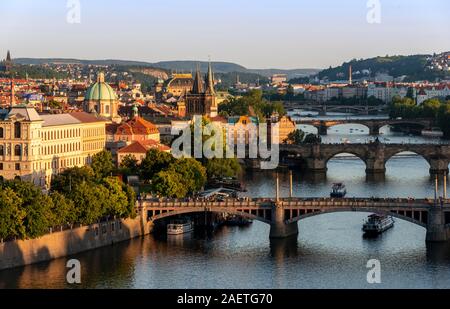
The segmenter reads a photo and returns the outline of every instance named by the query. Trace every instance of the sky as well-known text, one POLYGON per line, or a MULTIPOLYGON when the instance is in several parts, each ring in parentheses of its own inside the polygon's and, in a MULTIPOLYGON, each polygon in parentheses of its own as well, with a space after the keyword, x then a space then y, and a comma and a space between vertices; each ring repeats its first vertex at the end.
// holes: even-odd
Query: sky
POLYGON ((43 58, 118 59, 154 62, 170 60, 206 60, 234 62, 249 68, 323 68, 339 65, 347 60, 388 55, 426 54, 450 51, 450 1, 446 0, 157 0, 0 0, 0 58, 5 58, 7 49, 11 50, 13 58, 24 57, 43 58))

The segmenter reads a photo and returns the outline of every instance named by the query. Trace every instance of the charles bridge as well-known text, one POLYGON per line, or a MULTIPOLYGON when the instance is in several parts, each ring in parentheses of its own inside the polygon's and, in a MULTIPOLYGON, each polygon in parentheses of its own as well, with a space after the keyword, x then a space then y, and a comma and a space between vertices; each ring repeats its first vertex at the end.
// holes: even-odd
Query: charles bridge
POLYGON ((301 121, 297 121, 297 124, 305 125, 309 125, 313 126, 317 128, 320 135, 327 135, 328 129, 334 126, 346 124, 357 124, 362 125, 368 128, 370 135, 380 135, 380 129, 385 126, 400 126, 398 125, 419 127, 422 129, 432 129, 434 122, 430 119, 416 119, 412 120, 404 119, 352 119, 327 120, 307 119, 302 119, 301 121))
POLYGON ((297 198, 263 198, 259 199, 229 199, 221 201, 193 200, 189 201, 173 200, 140 200, 138 204, 140 212, 146 222, 154 222, 176 216, 207 212, 232 214, 259 221, 270 225, 270 238, 283 238, 298 234, 298 221, 317 215, 339 212, 366 212, 384 214, 398 218, 426 228, 426 242, 442 242, 450 240, 450 200, 444 199, 437 200, 385 199, 363 198, 344 199, 316 198, 305 199, 297 198))
POLYGON ((297 166, 311 172, 316 172, 325 173, 327 170, 327 162, 339 154, 351 154, 361 159, 366 164, 366 174, 384 174, 386 170, 386 162, 397 154, 405 152, 412 152, 424 158, 430 166, 430 175, 445 175, 449 173, 450 153, 450 145, 438 144, 386 144, 378 142, 374 142, 366 144, 315 144, 293 145, 280 145, 280 161, 285 164, 292 166, 297 166))

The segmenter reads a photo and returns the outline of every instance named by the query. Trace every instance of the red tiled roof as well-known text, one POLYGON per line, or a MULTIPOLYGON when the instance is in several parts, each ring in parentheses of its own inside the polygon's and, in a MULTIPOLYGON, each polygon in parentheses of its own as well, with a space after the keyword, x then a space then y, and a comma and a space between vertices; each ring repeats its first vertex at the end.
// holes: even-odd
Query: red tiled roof
POLYGON ((152 123, 140 117, 134 117, 134 118, 121 125, 117 128, 116 134, 121 135, 127 135, 138 134, 142 135, 155 134, 159 133, 159 131, 157 127, 152 123))
POLYGON ((159 143, 157 141, 151 140, 148 140, 144 141, 137 141, 119 150, 118 153, 147 153, 148 149, 156 148, 161 151, 170 151, 170 147, 167 146, 159 143))

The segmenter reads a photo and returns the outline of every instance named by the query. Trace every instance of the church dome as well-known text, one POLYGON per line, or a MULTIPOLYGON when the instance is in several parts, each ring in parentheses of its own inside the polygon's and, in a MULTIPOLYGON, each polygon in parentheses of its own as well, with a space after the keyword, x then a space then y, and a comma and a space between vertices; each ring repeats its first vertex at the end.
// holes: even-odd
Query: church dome
POLYGON ((85 100, 90 101, 110 100, 111 101, 116 100, 118 99, 116 94, 112 87, 107 83, 105 82, 105 78, 103 73, 100 73, 97 82, 90 87, 87 91, 85 96, 85 100))

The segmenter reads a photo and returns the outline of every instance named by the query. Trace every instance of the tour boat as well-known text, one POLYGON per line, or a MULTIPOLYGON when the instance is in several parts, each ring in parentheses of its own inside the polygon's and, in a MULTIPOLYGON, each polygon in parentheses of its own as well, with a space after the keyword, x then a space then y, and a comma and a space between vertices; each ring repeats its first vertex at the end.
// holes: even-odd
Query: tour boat
POLYGON ((342 183, 337 183, 333 184, 332 190, 330 194, 330 197, 335 198, 344 198, 347 193, 345 185, 342 183))
POLYGON ((377 235, 393 227, 394 225, 394 221, 392 217, 390 216, 375 214, 371 214, 364 223, 363 226, 362 230, 367 234, 377 235))
POLYGON ((194 229, 194 225, 192 221, 188 220, 178 220, 170 223, 167 227, 167 234, 170 235, 178 235, 192 232, 194 229))

